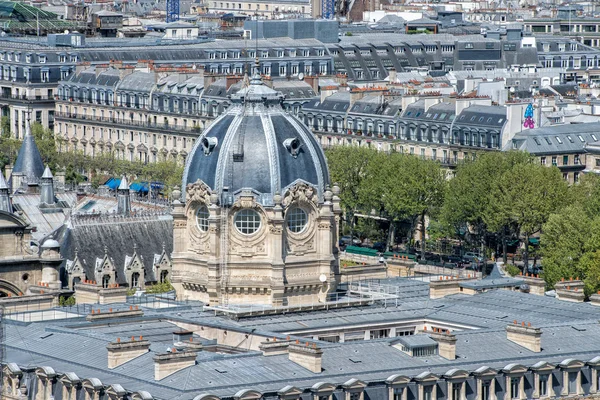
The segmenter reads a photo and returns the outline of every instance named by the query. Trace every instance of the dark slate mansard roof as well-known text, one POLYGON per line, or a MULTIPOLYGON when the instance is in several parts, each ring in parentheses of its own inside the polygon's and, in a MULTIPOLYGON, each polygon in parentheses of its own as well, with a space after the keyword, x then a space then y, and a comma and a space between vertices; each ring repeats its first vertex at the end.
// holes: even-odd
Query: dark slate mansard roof
POLYGON ((59 242, 61 255, 65 261, 61 267, 61 279, 66 286, 66 274, 64 270, 67 260, 74 260, 76 251, 78 258, 82 261, 87 279, 94 279, 95 275, 94 268, 97 259, 103 259, 107 251, 110 259, 114 262, 116 273, 116 282, 120 284, 126 284, 124 269, 126 256, 131 256, 136 252, 143 260, 146 282, 156 281, 153 266, 155 254, 161 254, 164 249, 169 256, 173 250, 173 229, 172 218, 167 215, 155 215, 151 216, 139 216, 121 217, 117 216, 93 217, 79 220, 76 215, 50 235, 59 242))

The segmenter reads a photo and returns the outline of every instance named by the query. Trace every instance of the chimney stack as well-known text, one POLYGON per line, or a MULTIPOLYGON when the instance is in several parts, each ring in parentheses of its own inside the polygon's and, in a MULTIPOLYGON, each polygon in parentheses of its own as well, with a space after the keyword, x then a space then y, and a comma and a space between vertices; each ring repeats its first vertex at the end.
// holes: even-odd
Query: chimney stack
POLYGON ((322 369, 322 357, 323 351, 314 344, 310 345, 308 341, 306 344, 300 344, 297 340, 297 342, 288 346, 289 360, 309 370, 314 373, 321 373, 322 369))
POLYGON ((150 342, 146 340, 134 340, 126 342, 121 342, 120 339, 107 345, 108 355, 108 369, 113 369, 142 355, 149 352, 150 342))
POLYGON ((389 71, 388 78, 389 83, 395 83, 397 79, 397 73, 395 68, 390 68, 389 71))
POLYGON ((53 205, 56 203, 54 189, 53 176, 48 166, 46 166, 45 170, 41 178, 41 195, 40 204, 53 205))
POLYGON ((264 356, 270 356, 283 354, 287 354, 289 346, 292 341, 290 340, 283 340, 279 341, 274 338, 272 341, 266 341, 260 343, 259 348, 263 353, 264 356))
POLYGON ((456 345, 457 339, 454 334, 449 333, 449 331, 441 332, 438 331, 430 334, 430 337, 438 343, 438 355, 449 360, 456 360, 456 345))
POLYGON ((542 332, 540 328, 531 327, 530 323, 526 325, 523 321, 520 326, 515 320, 513 324, 506 326, 507 339, 534 352, 541 352, 541 336, 542 332))
POLYGON ((117 190, 117 198, 118 202, 117 207, 117 214, 124 216, 128 216, 131 211, 130 193, 129 186, 127 180, 124 175, 121 180, 120 184, 117 190))
POLYGON ((159 381, 172 374, 189 367, 195 365, 197 353, 192 351, 186 351, 178 352, 174 350, 171 352, 158 354, 153 358, 155 369, 155 380, 159 381))

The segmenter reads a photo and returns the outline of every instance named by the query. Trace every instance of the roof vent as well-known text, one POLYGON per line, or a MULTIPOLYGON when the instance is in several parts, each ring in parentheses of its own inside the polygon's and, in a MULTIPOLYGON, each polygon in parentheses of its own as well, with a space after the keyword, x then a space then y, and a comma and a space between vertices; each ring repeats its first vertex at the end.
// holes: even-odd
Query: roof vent
POLYGON ((215 137, 204 137, 201 142, 201 145, 203 149, 205 157, 211 154, 217 145, 219 140, 215 137))
POLYGON ((300 141, 296 138, 289 138, 285 140, 284 140, 283 144, 289 153, 291 154, 293 158, 297 158, 298 154, 300 151, 302 145, 300 141))

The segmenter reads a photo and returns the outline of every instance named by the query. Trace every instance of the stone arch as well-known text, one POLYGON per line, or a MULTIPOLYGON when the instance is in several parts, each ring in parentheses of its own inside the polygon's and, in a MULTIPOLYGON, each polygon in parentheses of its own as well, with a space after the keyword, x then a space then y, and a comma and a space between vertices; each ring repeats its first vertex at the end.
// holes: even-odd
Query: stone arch
POLYGON ((0 280, 0 297, 6 297, 9 295, 13 296, 17 296, 23 292, 15 285, 14 284, 4 280, 0 280))

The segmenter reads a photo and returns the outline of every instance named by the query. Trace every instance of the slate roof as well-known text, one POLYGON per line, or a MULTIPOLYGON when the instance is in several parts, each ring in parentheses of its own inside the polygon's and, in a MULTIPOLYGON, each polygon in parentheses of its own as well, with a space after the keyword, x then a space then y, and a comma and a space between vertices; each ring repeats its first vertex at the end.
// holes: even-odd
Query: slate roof
POLYGON ((161 254, 163 247, 169 255, 173 251, 172 219, 171 215, 154 215, 122 217, 114 215, 96 216, 85 218, 74 215, 66 222, 49 236, 53 238, 59 242, 61 255, 65 260, 74 260, 76 250, 79 258, 83 263, 87 279, 94 279, 95 275, 94 267, 97 259, 103 259, 106 247, 117 272, 116 282, 120 284, 127 284, 124 270, 127 257, 133 255, 135 251, 141 258, 144 265, 146 282, 158 280, 154 273, 153 263, 156 254, 161 254))
POLYGON ((505 150, 513 149, 517 149, 529 152, 531 154, 557 154, 580 153, 584 152, 585 144, 599 144, 600 136, 600 123, 587 123, 585 124, 573 124, 557 125, 525 130, 515 135, 512 140, 506 144, 505 150))
MULTIPOLYGON (((175 328, 174 323, 193 323, 235 330, 237 322, 217 317, 194 306, 179 305, 170 310, 144 308, 145 316, 134 321, 121 320, 116 324, 92 324, 82 319, 28 324, 5 323, 6 347, 5 359, 20 366, 47 365, 59 373, 74 372, 81 378, 97 377, 103 384, 119 384, 128 391, 145 390, 160 399, 191 399, 203 392, 229 398, 242 389, 256 389, 268 397, 287 385, 293 385, 307 391, 320 381, 341 385, 354 377, 370 384, 383 383, 390 375, 399 374, 414 377, 427 373, 442 375, 453 369, 475 371, 484 365, 499 370, 516 363, 531 367, 543 360, 556 365, 569 358, 587 361, 600 355, 600 326, 597 322, 600 308, 585 304, 570 303, 542 296, 497 290, 473 296, 457 295, 430 302, 440 310, 426 316, 430 321, 450 320, 458 324, 474 315, 488 322, 499 320, 496 324, 483 324, 480 329, 456 331, 456 359, 451 361, 438 356, 412 357, 392 345, 400 340, 415 344, 433 344, 428 335, 422 333, 409 337, 341 343, 318 342, 323 351, 321 373, 315 374, 289 360, 287 354, 267 357, 254 351, 243 354, 217 354, 204 351, 198 354, 196 364, 173 374, 160 381, 154 381, 153 356, 170 345, 169 337, 175 328), (125 337, 142 335, 152 343, 149 352, 112 370, 107 369, 107 344, 119 337, 125 337), (537 354, 506 339, 505 328, 514 319, 525 320, 542 329, 542 352, 537 354), (167 314, 170 322, 165 321, 167 314)), ((380 306, 342 310, 350 315, 365 315, 366 325, 378 322, 369 316, 386 311, 380 306)), ((429 306, 406 303, 407 309, 418 311, 429 306)), ((331 311, 309 313, 317 317, 327 317, 331 311)), ((242 342, 239 347, 246 348, 251 344, 242 342)), ((117 309, 128 305, 112 304, 117 309)), ((275 316, 274 320, 292 316, 275 316)))
POLYGON ((32 134, 30 125, 28 120, 26 134, 19 150, 12 173, 22 173, 26 177, 28 182, 37 182, 43 174, 44 170, 44 164, 38 148, 35 142, 35 140, 32 134))

